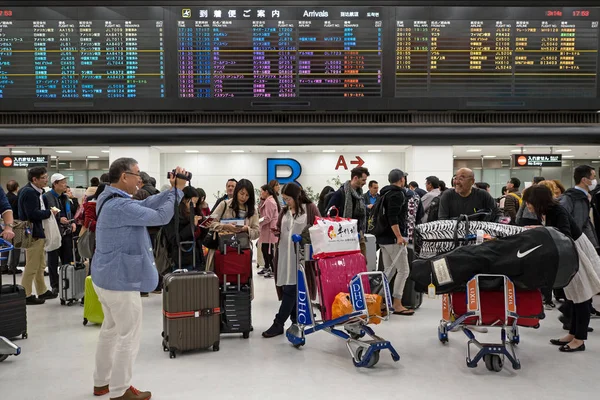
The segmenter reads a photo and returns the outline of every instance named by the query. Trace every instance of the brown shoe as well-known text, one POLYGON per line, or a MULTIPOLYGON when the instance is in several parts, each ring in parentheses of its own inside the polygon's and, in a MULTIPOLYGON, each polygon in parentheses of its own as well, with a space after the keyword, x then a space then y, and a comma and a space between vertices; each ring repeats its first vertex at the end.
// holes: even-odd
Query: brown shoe
POLYGON ((111 400, 149 400, 151 397, 151 392, 143 392, 138 390, 132 386, 130 386, 130 387, 122 396, 115 398, 111 398, 111 400))
POLYGON ((101 396, 105 395, 109 393, 109 385, 105 385, 105 386, 98 387, 94 386, 94 390, 93 392, 95 396, 101 396))

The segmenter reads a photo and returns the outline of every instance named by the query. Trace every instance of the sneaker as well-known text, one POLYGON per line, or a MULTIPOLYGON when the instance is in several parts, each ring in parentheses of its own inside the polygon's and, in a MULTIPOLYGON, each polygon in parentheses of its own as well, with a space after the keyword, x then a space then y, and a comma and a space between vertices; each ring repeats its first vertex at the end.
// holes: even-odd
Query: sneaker
POLYGON ((261 334, 265 338, 270 338, 278 336, 283 334, 284 332, 284 325, 279 323, 277 320, 274 320, 273 325, 266 331, 261 334))
POLYGON ((544 308, 547 310, 552 310, 557 307, 556 306, 554 302, 550 301, 544 303, 544 308))
POLYGON ((58 297, 58 294, 55 293, 49 290, 47 291, 41 295, 38 296, 39 299, 45 300, 54 299, 58 297))
POLYGON ((141 292, 140 295, 140 296, 145 298, 148 297, 149 297, 149 293, 145 292, 141 292))
POLYGON ((162 294, 162 289, 159 289, 152 292, 154 294, 162 294))
POLYGON ((600 312, 594 308, 592 306, 590 313, 590 317, 593 319, 600 318, 600 312))
POLYGON ((132 386, 130 386, 130 387, 122 396, 114 398, 111 398, 111 400, 149 400, 151 397, 151 392, 145 391, 147 392, 140 391, 132 386))
POLYGON ((109 385, 105 385, 105 386, 98 387, 94 386, 93 392, 94 396, 101 396, 105 395, 109 393, 109 385))
POLYGON ((260 275, 264 275, 270 272, 270 268, 264 268, 256 274, 260 275))
POLYGON ((46 300, 35 297, 37 296, 32 295, 26 298, 26 305, 35 305, 44 304, 46 300))

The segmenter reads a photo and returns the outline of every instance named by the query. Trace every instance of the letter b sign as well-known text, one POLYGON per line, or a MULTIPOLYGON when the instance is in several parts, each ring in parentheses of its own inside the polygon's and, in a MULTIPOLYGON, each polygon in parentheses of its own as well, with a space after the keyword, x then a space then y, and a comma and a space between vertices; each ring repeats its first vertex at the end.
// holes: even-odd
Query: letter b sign
POLYGON ((274 179, 278 180, 281 184, 285 184, 293 182, 299 184, 297 181, 301 174, 302 170, 300 163, 296 160, 288 158, 281 159, 267 159, 267 183, 274 179))

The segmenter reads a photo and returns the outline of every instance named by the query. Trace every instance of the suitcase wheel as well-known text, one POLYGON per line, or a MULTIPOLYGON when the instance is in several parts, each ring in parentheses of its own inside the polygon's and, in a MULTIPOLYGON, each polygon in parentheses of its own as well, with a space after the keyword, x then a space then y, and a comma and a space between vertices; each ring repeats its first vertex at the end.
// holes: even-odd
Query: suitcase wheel
POLYGON ((85 327, 88 323, 88 322, 87 318, 83 318, 83 324, 85 327))
POLYGON ((170 359, 172 359, 176 358, 176 352, 173 350, 171 350, 170 353, 170 359))
POLYGON ((63 299, 61 299, 60 302, 60 304, 64 306, 65 304, 66 306, 66 301, 63 299))
POLYGON ((220 347, 219 348, 220 342, 219 343, 218 341, 214 343, 212 347, 212 350, 215 352, 219 351, 220 347))
POLYGON ((502 359, 499 355, 495 354, 488 354, 484 356, 484 359, 487 370, 495 372, 500 372, 503 368, 503 363, 502 359))
POLYGON ((26 332, 22 334, 22 339, 27 339, 28 337, 28 332, 27 334, 26 332))
POLYGON ((248 330, 247 332, 243 332, 243 337, 244 339, 248 339, 250 337, 250 333, 248 330))

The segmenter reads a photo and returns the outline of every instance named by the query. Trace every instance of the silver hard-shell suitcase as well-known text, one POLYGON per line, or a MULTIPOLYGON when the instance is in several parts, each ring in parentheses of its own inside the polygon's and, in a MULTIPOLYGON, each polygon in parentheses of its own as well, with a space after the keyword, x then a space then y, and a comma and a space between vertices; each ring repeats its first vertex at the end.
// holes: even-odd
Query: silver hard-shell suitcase
MULTIPOLYGON (((59 267, 59 296, 61 305, 66 305, 70 306, 75 302, 80 300, 84 297, 85 291, 85 280, 87 275, 85 265, 81 262, 74 261, 70 264, 64 264, 59 267)), ((73 237, 73 260, 76 260, 75 250, 77 237, 73 237)))

